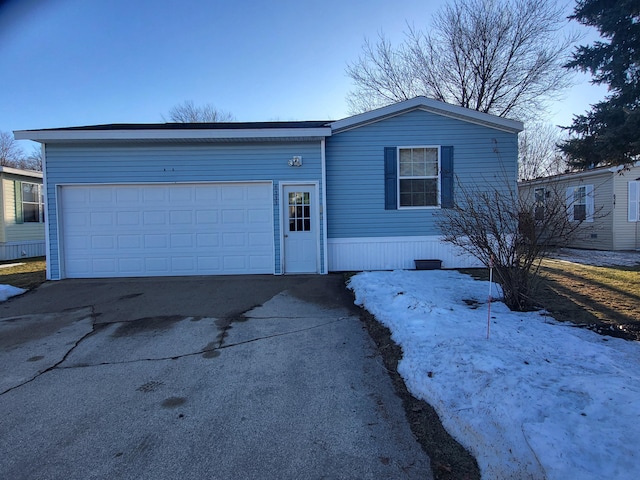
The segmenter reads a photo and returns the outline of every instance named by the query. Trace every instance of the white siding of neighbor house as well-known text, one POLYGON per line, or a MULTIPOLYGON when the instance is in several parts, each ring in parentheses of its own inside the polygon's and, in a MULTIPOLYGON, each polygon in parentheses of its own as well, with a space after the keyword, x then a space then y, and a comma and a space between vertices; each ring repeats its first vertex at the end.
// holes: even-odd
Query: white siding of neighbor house
POLYGON ((615 200, 615 204, 613 216, 614 241, 613 250, 635 250, 640 249, 640 222, 628 222, 628 185, 630 181, 634 181, 640 179, 640 165, 629 168, 629 170, 623 170, 619 173, 613 173, 613 179, 615 200))
MULTIPOLYGON (((39 223, 29 222, 18 224, 16 221, 15 184, 13 180, 7 179, 3 179, 3 190, 4 194, 3 201, 4 205, 3 212, 5 228, 5 237, 4 241, 9 242, 16 242, 44 240, 44 223, 38 222, 39 223)), ((25 178, 21 181, 32 183, 41 183, 30 179, 25 178)))
POLYGON ((4 198, 5 194, 5 189, 4 185, 5 183, 4 179, 0 176, 0 243, 4 243, 6 241, 5 226, 5 216, 4 212, 5 208, 4 206, 6 202, 4 198))
POLYGON ((552 192, 556 192, 564 200, 568 188, 589 185, 593 186, 594 217, 592 222, 584 221, 574 234, 568 246, 575 248, 603 250, 610 250, 614 249, 613 240, 613 187, 612 174, 607 168, 591 174, 571 176, 566 176, 522 184, 518 187, 521 198, 534 199, 534 188, 545 188, 552 192))
POLYGON ((45 223, 16 223, 15 180, 41 184, 41 179, 32 177, 25 177, 1 171, 0 188, 1 207, 0 212, 0 260, 10 260, 22 258, 41 256, 45 255, 45 223))

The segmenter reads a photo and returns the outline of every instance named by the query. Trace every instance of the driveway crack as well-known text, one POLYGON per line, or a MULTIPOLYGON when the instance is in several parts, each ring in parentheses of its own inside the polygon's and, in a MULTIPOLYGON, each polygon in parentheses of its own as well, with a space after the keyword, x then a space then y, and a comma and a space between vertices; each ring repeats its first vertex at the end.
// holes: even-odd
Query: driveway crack
POLYGON ((95 333, 96 329, 96 316, 94 306, 90 306, 91 310, 91 330, 77 339, 65 354, 64 354, 62 359, 30 378, 1 392, 0 395, 1 396, 12 391, 32 382, 41 376, 53 370, 60 368, 65 368, 60 366, 79 345, 87 338, 95 333))
MULTIPOLYGON (((222 346, 223 341, 226 336, 221 339, 216 347, 212 348, 205 348, 201 350, 184 354, 164 357, 146 358, 132 360, 128 360, 108 362, 103 362, 92 364, 73 365, 69 366, 60 366, 64 359, 52 367, 46 370, 52 370, 53 368, 64 369, 71 369, 93 367, 97 366, 129 364, 142 362, 174 360, 201 355, 210 352, 236 347, 242 345, 273 338, 291 335, 327 326, 350 318, 352 317, 341 317, 330 321, 307 327, 255 338, 222 346)), ((67 355, 75 348, 74 346, 67 355)), ((89 333, 83 339, 90 335, 89 333)), ((268 317, 260 317, 263 318, 270 318, 268 317)), ((80 343, 81 340, 76 343, 80 343)))

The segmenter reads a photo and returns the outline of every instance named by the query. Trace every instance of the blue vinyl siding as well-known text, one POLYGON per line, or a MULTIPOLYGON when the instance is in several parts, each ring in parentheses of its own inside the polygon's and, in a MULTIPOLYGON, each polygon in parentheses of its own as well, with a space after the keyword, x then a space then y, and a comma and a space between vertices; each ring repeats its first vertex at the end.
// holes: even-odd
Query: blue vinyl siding
MULTIPOLYGON (((274 185, 273 208, 275 260, 275 272, 280 274, 280 211, 277 200, 279 182, 285 181, 316 182, 320 184, 319 196, 322 196, 321 169, 321 150, 319 142, 286 142, 195 144, 155 144, 118 145, 48 144, 46 152, 49 226, 51 248, 51 279, 60 278, 58 250, 59 243, 56 197, 57 185, 86 184, 115 184, 119 183, 140 184, 159 183, 272 181, 274 185), (294 155, 301 155, 303 160, 302 167, 289 167, 286 162, 294 155)), ((321 252, 323 252, 324 232, 321 231, 321 252)))
POLYGON ((384 147, 411 146, 453 146, 454 197, 457 181, 467 185, 492 185, 502 188, 516 188, 517 170, 517 134, 507 132, 420 110, 414 110, 403 114, 339 133, 327 139, 326 147, 327 167, 327 211, 328 238, 417 236, 436 235, 441 234, 435 222, 440 209, 385 210, 385 182, 384 147))

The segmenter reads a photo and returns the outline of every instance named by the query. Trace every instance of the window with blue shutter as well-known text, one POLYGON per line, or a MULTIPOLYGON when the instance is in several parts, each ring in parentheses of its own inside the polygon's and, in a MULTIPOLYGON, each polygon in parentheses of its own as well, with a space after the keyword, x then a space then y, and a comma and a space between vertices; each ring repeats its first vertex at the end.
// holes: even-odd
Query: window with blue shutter
POLYGON ((420 147, 385 147, 384 152, 385 176, 385 209, 390 210, 409 208, 431 208, 435 207, 452 208, 454 203, 453 192, 453 146, 447 146, 420 147))

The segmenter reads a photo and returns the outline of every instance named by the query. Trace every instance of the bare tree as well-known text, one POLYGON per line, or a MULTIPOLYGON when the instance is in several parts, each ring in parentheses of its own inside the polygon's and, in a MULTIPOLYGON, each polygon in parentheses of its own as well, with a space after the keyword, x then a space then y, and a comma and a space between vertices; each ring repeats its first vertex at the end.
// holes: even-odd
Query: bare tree
POLYGON ((546 183, 529 196, 521 196, 511 185, 499 186, 487 186, 486 182, 471 185, 458 182, 456 189, 456 203, 453 209, 442 209, 438 223, 445 241, 455 245, 478 259, 486 266, 492 265, 503 291, 505 304, 513 310, 526 311, 535 307, 535 294, 540 278, 538 274, 541 262, 553 248, 566 245, 583 222, 569 219, 566 195, 562 190, 546 183), (542 198, 536 198, 540 191, 544 192, 542 198))
MULTIPOLYGON (((219 110, 210 104, 200 106, 196 106, 193 101, 186 101, 181 104, 172 107, 169 112, 169 121, 179 123, 207 123, 228 122, 236 120, 230 112, 219 110)), ((163 120, 167 121, 164 115, 163 120)))
POLYGON ((15 140, 12 134, 9 132, 0 131, 0 166, 5 166, 17 168, 20 168, 20 162, 24 159, 24 154, 22 150, 15 140))
POLYGON ((565 157, 560 150, 558 145, 563 138, 562 131, 560 128, 549 123, 541 122, 531 122, 527 124, 526 128, 518 137, 519 167, 519 180, 528 180, 563 173, 567 170, 568 166, 565 157))
POLYGON ((22 160, 20 168, 28 170, 42 171, 43 167, 43 163, 42 146, 35 146, 28 155, 24 156, 22 160))
POLYGON ((352 113, 359 113, 388 104, 421 95, 502 117, 509 116, 527 120, 544 110, 548 101, 555 97, 571 83, 571 76, 561 67, 568 59, 569 48, 577 39, 576 35, 563 36, 561 32, 567 22, 561 6, 554 0, 454 0, 436 13, 426 31, 410 28, 400 46, 395 49, 382 33, 375 45, 366 40, 359 60, 347 66, 347 75, 353 79, 356 88, 347 98, 352 113))

